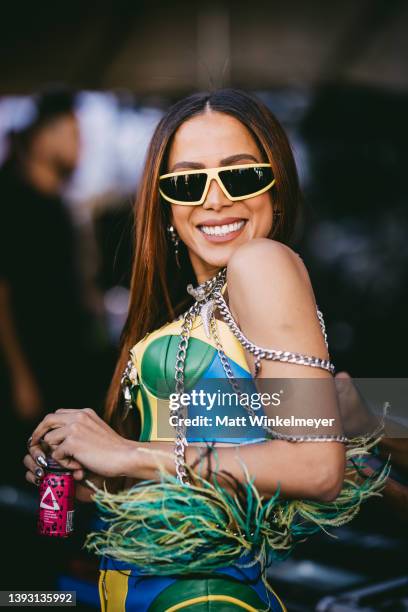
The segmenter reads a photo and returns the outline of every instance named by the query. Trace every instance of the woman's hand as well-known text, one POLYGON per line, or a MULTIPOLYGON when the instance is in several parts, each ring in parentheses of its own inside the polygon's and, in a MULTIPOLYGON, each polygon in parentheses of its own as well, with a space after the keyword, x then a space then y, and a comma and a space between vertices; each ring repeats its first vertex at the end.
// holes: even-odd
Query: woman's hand
POLYGON ((115 477, 125 475, 126 456, 131 446, 134 447, 135 443, 120 436, 110 427, 91 408, 79 409, 60 409, 53 413, 48 414, 33 432, 29 454, 24 462, 29 471, 27 479, 33 482, 32 475, 37 476, 35 471, 38 467, 38 455, 44 456, 41 447, 41 440, 51 448, 51 455, 60 465, 74 471, 74 477, 79 480, 84 477, 84 469, 105 477, 115 477))
MULTIPOLYGON (((50 452, 48 451, 44 451, 42 445, 33 445, 31 442, 32 438, 29 439, 28 446, 28 452, 23 459, 23 463, 27 469, 25 476, 26 480, 31 483, 39 486, 41 479, 44 475, 44 467, 46 467, 45 454, 50 452)), ((74 479, 80 481, 85 477, 85 472, 82 466, 77 462, 73 461, 70 468, 72 471, 74 479)))
POLYGON ((340 413, 343 429, 346 436, 351 437, 371 434, 381 425, 381 419, 373 414, 368 408, 363 398, 354 384, 350 375, 346 371, 341 371, 336 374, 334 379, 336 387, 340 413))

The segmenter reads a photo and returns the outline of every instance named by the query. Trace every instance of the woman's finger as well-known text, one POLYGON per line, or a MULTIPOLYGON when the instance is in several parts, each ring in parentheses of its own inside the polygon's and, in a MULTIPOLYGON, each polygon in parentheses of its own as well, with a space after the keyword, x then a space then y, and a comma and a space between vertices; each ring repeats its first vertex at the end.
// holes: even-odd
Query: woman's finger
POLYGON ((91 420, 97 423, 105 428, 109 429, 109 425, 91 408, 84 408, 82 409, 60 409, 56 410, 55 414, 67 415, 76 413, 77 415, 80 414, 88 416, 91 420))
POLYGON ((74 479, 80 481, 81 479, 82 481, 85 476, 85 471, 82 469, 76 469, 73 471, 73 475, 74 479))
MULTIPOLYGON (((42 449, 40 445, 32 445, 30 448, 30 454, 32 458, 35 463, 36 467, 40 467, 46 470, 47 466, 46 455, 42 449)), ((70 469, 76 470, 77 469, 81 469, 84 467, 80 463, 73 459, 71 459, 70 469)), ((58 445, 54 446, 56 447, 51 447, 50 450, 51 451, 58 449, 58 445)), ((61 462, 58 460, 59 464, 61 462)))
POLYGON ((24 466, 29 470, 34 473, 37 468, 40 469, 39 466, 34 460, 30 454, 26 454, 23 460, 23 462, 24 466))
POLYGON ((65 454, 65 452, 60 445, 53 454, 53 458, 62 466, 70 470, 81 469, 82 467, 74 458, 70 456, 65 454))
POLYGON ((23 463, 33 477, 33 482, 36 483, 36 479, 40 480, 45 475, 44 470, 37 465, 29 454, 24 457, 23 463))
POLYGON ((35 476, 31 471, 27 471, 25 477, 27 481, 34 485, 39 486, 41 482, 41 478, 35 476))
POLYGON ((53 413, 48 414, 32 433, 32 438, 31 445, 39 444, 40 441, 48 431, 68 424, 73 421, 74 415, 72 411, 68 411, 61 414, 53 413))
POLYGON ((40 445, 38 445, 32 444, 29 449, 29 453, 36 464, 38 466, 45 468, 47 467, 46 458, 45 454, 40 445))
POLYGON ((66 437, 68 433, 68 430, 66 426, 64 426, 49 431, 44 435, 43 440, 47 445, 53 449, 62 442, 66 437))

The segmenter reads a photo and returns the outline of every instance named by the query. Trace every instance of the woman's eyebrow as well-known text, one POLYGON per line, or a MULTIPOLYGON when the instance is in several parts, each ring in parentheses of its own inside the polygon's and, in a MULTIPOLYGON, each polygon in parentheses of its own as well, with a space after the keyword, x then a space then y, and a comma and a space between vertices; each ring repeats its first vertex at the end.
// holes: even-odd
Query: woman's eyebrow
POLYGON ((260 161, 254 156, 254 155, 246 153, 243 153, 239 154, 235 154, 221 160, 220 164, 223 165, 227 165, 243 160, 251 159, 252 160, 256 163, 260 161))
MULTIPOLYGON (((241 153, 239 154, 235 154, 221 160, 220 163, 221 166, 228 165, 235 163, 242 160, 252 160, 256 163, 260 161, 253 155, 248 153, 241 153)), ((180 161, 175 164, 169 172, 175 172, 177 168, 183 168, 202 169, 206 168, 204 164, 198 162, 188 161, 180 161)))
POLYGON ((201 169, 205 168, 204 164, 198 162, 188 161, 180 161, 175 164, 169 172, 175 172, 177 168, 184 168, 201 169))

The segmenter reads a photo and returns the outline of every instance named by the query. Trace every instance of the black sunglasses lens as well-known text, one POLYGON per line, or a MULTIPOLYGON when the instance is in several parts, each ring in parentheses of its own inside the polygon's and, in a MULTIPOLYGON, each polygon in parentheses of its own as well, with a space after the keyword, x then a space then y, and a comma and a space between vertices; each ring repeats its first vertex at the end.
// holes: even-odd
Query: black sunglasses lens
POLYGON ((252 194, 266 187, 272 182, 273 178, 272 168, 268 167, 254 167, 252 168, 240 168, 221 171, 219 174, 221 180, 231 197, 238 197, 252 194))
POLYGON ((170 198, 182 202, 195 202, 200 200, 203 194, 207 178, 206 174, 197 173, 195 174, 189 174, 179 175, 162 179, 160 181, 160 187, 163 193, 170 198))

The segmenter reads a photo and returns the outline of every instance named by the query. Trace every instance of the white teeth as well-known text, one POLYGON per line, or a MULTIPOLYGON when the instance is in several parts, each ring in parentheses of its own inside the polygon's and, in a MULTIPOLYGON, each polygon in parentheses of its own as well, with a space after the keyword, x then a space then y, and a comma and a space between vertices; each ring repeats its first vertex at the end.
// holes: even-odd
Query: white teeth
POLYGON ((231 224, 206 226, 204 225, 200 226, 201 231, 209 235, 214 235, 223 236, 229 233, 236 231, 241 228, 245 223, 244 219, 243 221, 236 222, 231 224))

